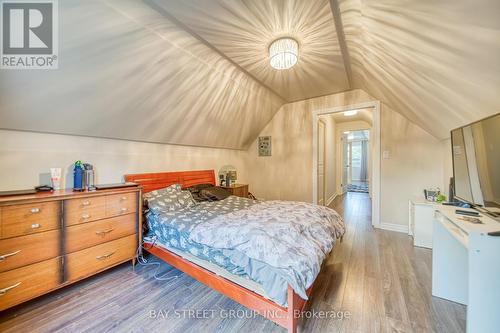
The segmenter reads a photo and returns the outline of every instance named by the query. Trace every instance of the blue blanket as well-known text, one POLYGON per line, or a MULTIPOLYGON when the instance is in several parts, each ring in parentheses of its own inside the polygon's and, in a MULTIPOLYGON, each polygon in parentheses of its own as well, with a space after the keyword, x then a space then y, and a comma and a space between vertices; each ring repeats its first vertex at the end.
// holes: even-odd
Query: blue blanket
POLYGON ((287 288, 289 283, 302 298, 307 299, 305 291, 316 278, 323 260, 332 248, 336 238, 344 233, 344 223, 336 212, 328 208, 301 203, 280 204, 276 202, 259 202, 230 195, 226 200, 211 202, 203 202, 191 207, 171 211, 156 207, 151 208, 147 216, 147 222, 150 230, 147 236, 156 236, 160 242, 170 247, 181 250, 218 265, 231 273, 249 278, 259 283, 274 302, 282 306, 287 306, 287 288), (268 253, 256 255, 245 243, 260 247, 268 253), (279 223, 275 223, 277 212, 284 217, 279 223), (271 230, 272 237, 258 237, 269 232, 265 230, 271 230), (280 243, 278 252, 272 249, 276 246, 276 242, 280 243), (291 238, 296 245, 290 244, 291 238), (304 232, 309 233, 304 239, 304 232), (284 266, 277 263, 288 263, 284 266), (297 246, 301 249, 297 253, 297 246))
MULTIPOLYGON (((304 299, 307 299, 306 291, 312 284, 320 271, 322 263, 331 250, 336 240, 344 234, 345 228, 342 218, 332 209, 325 207, 302 202, 280 201, 265 201, 240 210, 229 213, 201 222, 192 229, 190 235, 190 240, 214 248, 223 249, 223 253, 230 258, 232 263, 244 268, 249 260, 264 263, 278 271, 280 275, 290 284, 296 293, 304 299)), ((251 271, 244 271, 252 278, 259 278, 251 275, 251 271)))

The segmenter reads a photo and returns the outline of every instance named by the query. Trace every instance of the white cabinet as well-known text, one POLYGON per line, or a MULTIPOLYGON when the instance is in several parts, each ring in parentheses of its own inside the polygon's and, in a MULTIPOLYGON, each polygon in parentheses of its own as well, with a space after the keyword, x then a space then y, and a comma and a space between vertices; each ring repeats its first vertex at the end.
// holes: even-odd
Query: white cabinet
POLYGON ((409 234, 413 236, 414 242, 414 246, 429 248, 432 248, 433 232, 433 222, 435 210, 441 205, 437 203, 428 201, 424 199, 413 199, 409 201, 409 234))

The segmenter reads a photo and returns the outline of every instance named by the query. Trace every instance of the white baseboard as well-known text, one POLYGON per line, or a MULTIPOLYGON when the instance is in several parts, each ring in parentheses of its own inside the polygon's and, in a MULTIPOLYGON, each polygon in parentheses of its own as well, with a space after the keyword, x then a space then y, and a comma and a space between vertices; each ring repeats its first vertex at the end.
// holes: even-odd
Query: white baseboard
POLYGON ((408 234, 408 226, 406 225, 397 224, 381 222, 380 229, 404 233, 408 234))
POLYGON ((333 201, 336 197, 337 195, 337 193, 333 194, 327 201, 326 206, 329 206, 333 201))

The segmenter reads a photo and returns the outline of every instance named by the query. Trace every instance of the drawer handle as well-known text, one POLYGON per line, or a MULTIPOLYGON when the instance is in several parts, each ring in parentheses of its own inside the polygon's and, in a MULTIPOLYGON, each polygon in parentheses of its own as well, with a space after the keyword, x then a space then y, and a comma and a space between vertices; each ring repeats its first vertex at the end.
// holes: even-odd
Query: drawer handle
POLYGON ((17 287, 22 283, 20 282, 17 283, 17 284, 7 287, 3 289, 0 289, 0 296, 2 296, 6 294, 6 293, 12 289, 16 288, 17 287))
POLYGON ((126 196, 122 196, 124 197, 121 197, 121 201, 126 201, 128 198, 126 196))
POLYGON ((88 206, 92 203, 91 202, 86 200, 87 201, 83 201, 82 204, 84 206, 88 206))
POLYGON ((82 217, 82 219, 86 220, 90 218, 92 216, 89 214, 83 214, 82 217))
POLYGON ((99 256, 96 257, 96 259, 100 260, 104 260, 109 258, 116 252, 114 251, 112 252, 111 253, 99 256))
POLYGON ((34 224, 32 224, 31 227, 32 229, 36 229, 40 228, 40 224, 36 223, 34 224))
POLYGON ((115 228, 111 228, 107 230, 98 231, 94 232, 98 235, 103 235, 103 236, 108 233, 112 232, 114 229, 115 228))
POLYGON ((3 255, 0 256, 0 262, 5 260, 7 258, 15 255, 21 252, 21 250, 19 250, 17 251, 3 255))
POLYGON ((126 207, 122 207, 121 209, 121 213, 123 213, 127 212, 128 208, 126 207))
POLYGON ((35 214, 40 212, 40 209, 38 208, 33 208, 30 210, 32 214, 35 214))

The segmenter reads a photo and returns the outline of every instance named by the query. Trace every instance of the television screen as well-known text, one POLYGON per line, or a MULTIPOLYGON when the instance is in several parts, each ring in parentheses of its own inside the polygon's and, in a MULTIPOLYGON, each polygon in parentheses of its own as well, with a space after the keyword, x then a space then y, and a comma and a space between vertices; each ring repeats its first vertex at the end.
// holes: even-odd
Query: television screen
POLYGON ((453 166, 456 196, 463 201, 478 205, 485 207, 495 207, 500 208, 500 114, 493 116, 464 127, 451 131, 452 143, 453 166))

